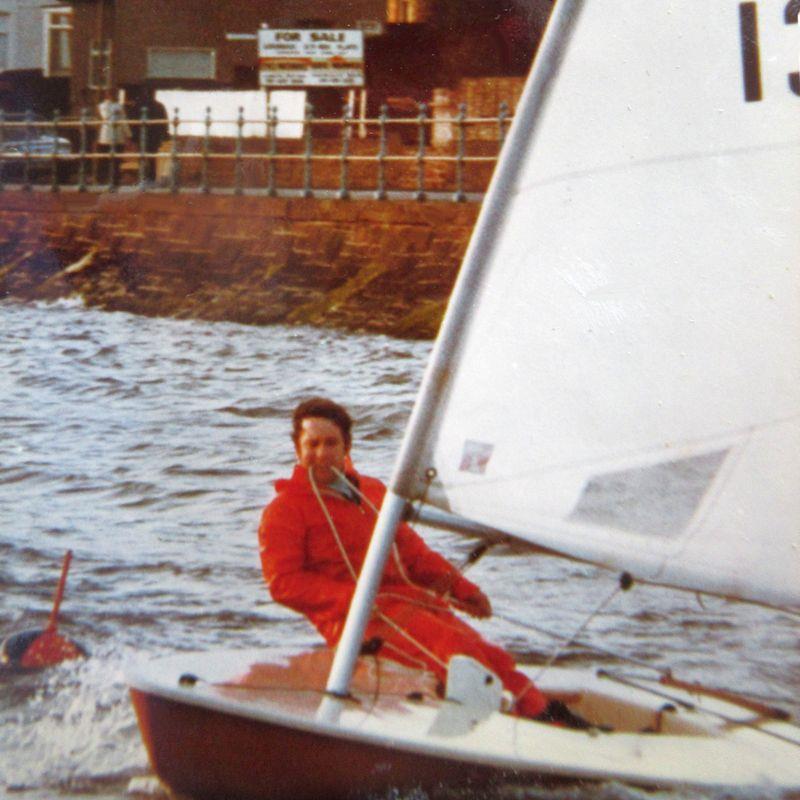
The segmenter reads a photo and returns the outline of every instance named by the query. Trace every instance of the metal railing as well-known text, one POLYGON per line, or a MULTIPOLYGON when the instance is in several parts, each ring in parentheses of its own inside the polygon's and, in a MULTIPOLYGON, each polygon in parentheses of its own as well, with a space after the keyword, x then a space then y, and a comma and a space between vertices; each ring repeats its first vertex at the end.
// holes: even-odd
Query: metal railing
POLYGON ((270 109, 265 120, 247 120, 241 107, 235 120, 212 120, 209 108, 202 120, 179 118, 177 108, 170 119, 148 119, 145 112, 139 118, 105 121, 91 117, 86 109, 76 118, 36 119, 30 112, 21 118, 0 114, 0 189, 97 191, 226 193, 339 198, 366 196, 380 199, 405 198, 461 201, 481 199, 507 132, 511 114, 503 103, 495 116, 469 116, 464 104, 449 112, 420 104, 410 116, 392 116, 384 105, 376 118, 355 118, 346 105, 340 117, 316 116, 311 105, 306 105, 302 119, 279 118, 276 109, 270 109), (148 143, 155 126, 170 132, 156 153, 148 143), (222 124, 232 126, 232 136, 212 135, 213 129, 222 124), (99 150, 98 139, 102 125, 107 125, 104 138, 110 142, 99 150), (297 132, 291 138, 278 133, 288 125, 297 132), (245 128, 260 125, 259 135, 245 134, 245 128))

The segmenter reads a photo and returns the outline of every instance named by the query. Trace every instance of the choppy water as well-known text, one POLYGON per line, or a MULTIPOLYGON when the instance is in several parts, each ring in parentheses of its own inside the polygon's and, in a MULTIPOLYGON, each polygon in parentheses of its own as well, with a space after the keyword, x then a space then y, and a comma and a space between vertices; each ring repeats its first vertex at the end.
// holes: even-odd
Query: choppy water
MULTIPOLYGON (((151 319, 85 310, 77 305, 27 306, 0 304, 0 425, 0 635, 46 622, 63 552, 71 547, 74 559, 62 613, 62 627, 91 651, 91 658, 40 673, 0 678, 0 789, 25 800, 53 797, 126 798, 129 779, 149 773, 120 670, 131 658, 181 649, 317 644, 317 636, 306 622, 270 602, 259 573, 255 534, 260 509, 270 497, 272 479, 287 474, 293 461, 287 417, 300 397, 324 392, 346 403, 358 421, 353 458, 363 471, 387 477, 430 345, 298 328, 253 328, 231 324, 151 319)), ((659 590, 640 589, 621 596, 590 624, 583 635, 609 649, 676 670, 680 677, 726 685, 799 710, 800 662, 797 622, 771 612, 659 590)), ((473 571, 504 618, 481 626, 527 661, 545 658, 554 644, 508 621, 512 619, 573 631, 613 588, 613 577, 588 568, 530 556, 485 558, 473 571)), ((524 798, 636 798, 640 792, 611 784, 603 788, 525 791, 524 798)), ((427 538, 454 560, 461 557, 468 546, 453 537, 428 531, 427 538)), ((573 661, 589 658, 581 647, 568 651, 573 661)))

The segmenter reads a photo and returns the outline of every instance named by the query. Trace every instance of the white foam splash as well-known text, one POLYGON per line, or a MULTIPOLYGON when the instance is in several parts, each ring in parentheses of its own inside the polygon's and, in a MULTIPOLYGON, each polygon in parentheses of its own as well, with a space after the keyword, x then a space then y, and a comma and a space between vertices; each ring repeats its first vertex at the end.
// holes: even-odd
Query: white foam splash
POLYGON ((132 652, 96 653, 85 661, 67 662, 46 672, 17 676, 6 685, 14 705, 4 710, 0 736, 0 749, 3 753, 2 781, 8 790, 32 790, 58 786, 87 786, 96 781, 108 782, 110 776, 147 771, 146 756, 138 734, 121 669, 122 663, 131 658, 132 652))

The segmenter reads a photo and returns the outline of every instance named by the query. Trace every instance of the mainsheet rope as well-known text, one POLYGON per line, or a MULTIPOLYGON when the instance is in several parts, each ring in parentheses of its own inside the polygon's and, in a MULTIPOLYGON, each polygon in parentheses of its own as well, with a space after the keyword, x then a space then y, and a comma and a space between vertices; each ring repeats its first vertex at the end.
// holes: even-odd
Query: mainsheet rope
MULTIPOLYGON (((620 592, 621 585, 617 582, 611 592, 581 623, 568 637, 553 631, 524 622, 519 619, 493 612, 494 617, 558 641, 542 667, 537 671, 534 681, 540 679, 543 673, 552 666, 565 649, 576 644, 602 655, 610 656, 620 661, 647 668, 661 675, 670 676, 671 672, 637 658, 601 647, 578 638, 598 614, 607 608, 620 592)), ((340 470, 333 468, 334 473, 354 492, 358 495, 376 515, 380 512, 366 495, 340 470)), ((319 494, 316 496, 322 506, 340 549, 344 553, 343 547, 331 518, 319 494)), ((403 578, 409 585, 413 585, 403 567, 395 544, 393 548, 393 557, 403 578)), ((474 558, 470 557, 460 568, 462 574, 475 564, 488 548, 474 558)), ((347 563, 352 575, 355 574, 348 558, 347 563)), ((318 491, 312 475, 312 486, 318 491)), ((445 594, 444 599, 450 601, 449 595, 445 594)))
MULTIPOLYGON (((616 597, 621 588, 618 582, 612 592, 583 621, 570 636, 566 637, 551 631, 528 624, 517 619, 493 612, 493 616, 516 625, 550 637, 559 641, 544 664, 537 672, 534 680, 539 679, 545 671, 550 668, 565 649, 576 643, 600 653, 634 664, 647 667, 661 674, 668 675, 670 671, 665 671, 653 665, 632 657, 598 647, 590 643, 580 641, 578 637, 598 614, 602 612, 616 597)), ((353 581, 357 581, 358 576, 346 551, 314 477, 312 467, 308 471, 310 481, 317 500, 324 514, 353 581)), ((427 653, 446 670, 446 665, 392 620, 375 607, 376 614, 423 652, 427 653)), ((343 472, 333 467, 333 471, 373 512, 377 516, 379 510, 354 482, 343 472)), ((396 544, 392 544, 392 557, 402 577, 406 583, 434 594, 423 587, 419 587, 410 580, 402 564, 396 544)), ((462 574, 479 559, 470 559, 461 569, 462 574)), ((453 604, 449 594, 443 595, 443 599, 453 604)), ((527 687, 517 698, 521 698, 527 691, 527 687)), ((425 608, 427 604, 417 603, 425 608)))
MULTIPOLYGON (((637 659, 600 648, 592 644, 580 641, 578 637, 598 614, 602 612, 616 597, 622 587, 618 582, 612 591, 582 622, 568 637, 530 625, 519 620, 495 613, 493 615, 508 622, 560 640, 528 686, 515 696, 517 703, 553 664, 566 648, 574 644, 579 644, 597 652, 612 656, 622 661, 648 667, 663 675, 669 675, 669 672, 637 659)), ((315 479, 312 466, 308 471, 310 483, 350 575, 355 583, 358 577, 315 479)), ((372 610, 379 618, 446 671, 447 665, 393 620, 381 611, 376 605, 372 610)), ((371 501, 345 473, 333 467, 334 474, 348 486, 377 517, 379 511, 371 501)), ((399 573, 405 582, 434 596, 433 592, 412 582, 403 566, 396 543, 392 547, 392 556, 399 573)), ((404 657, 418 662, 424 670, 425 665, 389 643, 383 643, 389 648, 401 653, 404 657)), ((461 569, 462 574, 479 559, 469 559, 461 569)), ((441 597, 450 604, 458 606, 447 593, 441 597)), ((426 607, 437 607, 402 597, 407 601, 426 607)), ((384 592, 384 597, 392 594, 384 592)))
POLYGON ((591 613, 587 615, 582 623, 576 628, 572 634, 554 647, 552 653, 536 673, 534 680, 537 680, 549 669, 564 650, 575 642, 580 634, 591 622, 600 613, 613 601, 621 590, 621 586, 617 584, 612 591, 591 613))
MULTIPOLYGON (((353 580, 357 581, 357 575, 342 542, 335 524, 314 478, 312 466, 308 471, 310 482, 316 498, 322 510, 353 580)), ((378 608, 376 604, 373 608, 373 613, 425 655, 447 672, 448 664, 427 648, 406 630, 378 608)), ((333 471, 339 479, 343 480, 348 487, 357 494, 377 517, 379 511, 367 496, 341 471, 333 467, 333 471)), ((406 583, 435 597, 435 593, 412 582, 403 567, 396 542, 392 546, 392 556, 400 574, 406 583)), ((535 686, 529 679, 527 685, 519 693, 513 694, 515 705, 535 686)), ((400 653, 403 658, 419 663, 420 662, 390 643, 382 643, 387 647, 400 653)), ((438 606, 418 602, 402 596, 404 601, 438 610, 438 606)), ((458 606, 448 592, 441 596, 448 604, 458 606)), ((384 592, 384 596, 391 596, 391 593, 384 592)), ((427 669, 426 665, 422 664, 421 669, 427 669)))
MULTIPOLYGON (((313 466, 308 469, 309 481, 316 498, 321 508, 347 568, 354 582, 358 581, 358 575, 355 570, 342 541, 333 519, 327 507, 314 477, 313 466)), ((373 612, 384 622, 391 627, 446 671, 447 665, 432 652, 374 605, 373 612)), ((348 485, 362 498, 377 515, 377 509, 361 492, 359 487, 355 486, 339 471, 334 468, 335 474, 346 481, 348 485)), ((400 561, 395 544, 393 545, 392 552, 393 558, 399 567, 400 561)), ((404 579, 409 585, 413 585, 401 566, 400 571, 404 579)), ((396 650, 399 648, 389 645, 390 649, 396 650)), ((410 661, 420 661, 409 656, 410 661)))
MULTIPOLYGON (((565 648, 573 644, 578 644, 596 652, 605 655, 652 670, 667 678, 671 678, 671 672, 641 660, 582 641, 578 637, 591 621, 609 605, 621 590, 627 588, 624 580, 615 586, 613 591, 590 613, 570 636, 565 638, 551 631, 502 614, 494 613, 495 617, 528 630, 561 640, 545 663, 536 674, 536 680, 551 666, 565 648)), ((357 582, 357 575, 314 477, 312 467, 308 471, 312 489, 327 521, 351 577, 357 582)), ((393 620, 375 606, 372 612, 446 671, 447 665, 393 620)), ((365 494, 340 471, 333 468, 334 473, 354 491, 377 516, 378 510, 365 494)), ((396 651, 407 661, 417 662, 421 670, 428 671, 427 665, 391 644, 385 642, 381 645, 396 651)), ((395 543, 392 554, 399 571, 408 584, 427 591, 424 587, 419 587, 410 580, 402 566, 397 547, 395 543)), ((535 683, 531 682, 514 699, 518 702, 535 683)), ((479 559, 469 559, 462 569, 462 573, 479 559)), ((753 727, 765 733, 769 732, 751 723, 745 722, 746 727, 753 727)), ((419 604, 424 607, 428 605, 403 597, 405 601, 419 604)), ((714 716, 723 716, 707 709, 700 709, 714 716)), ((608 677, 621 680, 609 673, 608 677)), ((793 740, 785 739, 794 744, 799 744, 793 740)), ((775 734, 779 739, 785 737, 775 734)))
MULTIPOLYGON (((418 641, 413 636, 380 610, 376 605, 373 610, 379 618, 437 664, 446 672, 449 666, 418 641)), ((312 487, 352 577, 357 582, 357 576, 346 552, 334 522, 325 504, 314 477, 312 467, 308 471, 312 487)), ((361 490, 359 485, 350 480, 344 472, 332 467, 334 474, 341 480, 378 516, 380 511, 361 490)), ((438 596, 433 592, 411 581, 402 563, 396 543, 392 544, 392 556, 399 573, 407 584, 427 593, 432 597, 438 596)), ((529 679, 527 685, 517 693, 511 692, 516 706, 522 699, 536 685, 529 679)), ((421 669, 426 670, 427 666, 390 643, 386 643, 382 645, 399 653, 402 657, 420 664, 421 669)), ((438 605, 428 604, 402 596, 399 596, 405 601, 436 610, 440 610, 438 605)), ((460 608, 459 604, 447 591, 441 597, 448 605, 460 608)), ((384 592, 384 596, 392 596, 392 592, 384 592)), ((476 559, 470 559, 470 564, 475 563, 476 559)))

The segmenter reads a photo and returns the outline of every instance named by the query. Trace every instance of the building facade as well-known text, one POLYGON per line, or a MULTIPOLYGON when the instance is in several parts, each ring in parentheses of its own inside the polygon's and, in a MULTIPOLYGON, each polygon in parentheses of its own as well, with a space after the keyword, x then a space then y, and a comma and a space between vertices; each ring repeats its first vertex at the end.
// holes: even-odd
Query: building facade
POLYGON ((72 25, 72 9, 69 4, 42 0, 0 0, 0 106, 4 111, 12 112, 30 109, 48 114, 57 109, 65 111, 69 104, 69 83, 72 73, 71 45, 72 25))
POLYGON ((244 37, 253 36, 262 24, 282 28, 353 28, 359 26, 381 26, 385 20, 385 0, 350 0, 333 3, 316 0, 287 0, 283 2, 250 1, 245 3, 207 0, 77 0, 74 4, 73 56, 74 64, 72 95, 74 107, 95 101, 104 90, 137 87, 199 89, 254 88, 258 85, 256 43, 244 37))
MULTIPOLYGON (((365 32, 365 79, 371 113, 388 100, 403 98, 416 102, 428 101, 435 86, 452 85, 465 76, 525 74, 553 0, 392 0, 249 0, 245 3, 222 0, 73 0, 72 61, 72 111, 95 104, 104 91, 124 89, 134 94, 142 85, 154 89, 252 89, 258 86, 257 49, 252 37, 262 24, 274 28, 362 28, 365 32)), ((341 90, 322 90, 311 93, 315 107, 338 113, 341 109, 341 90)))

